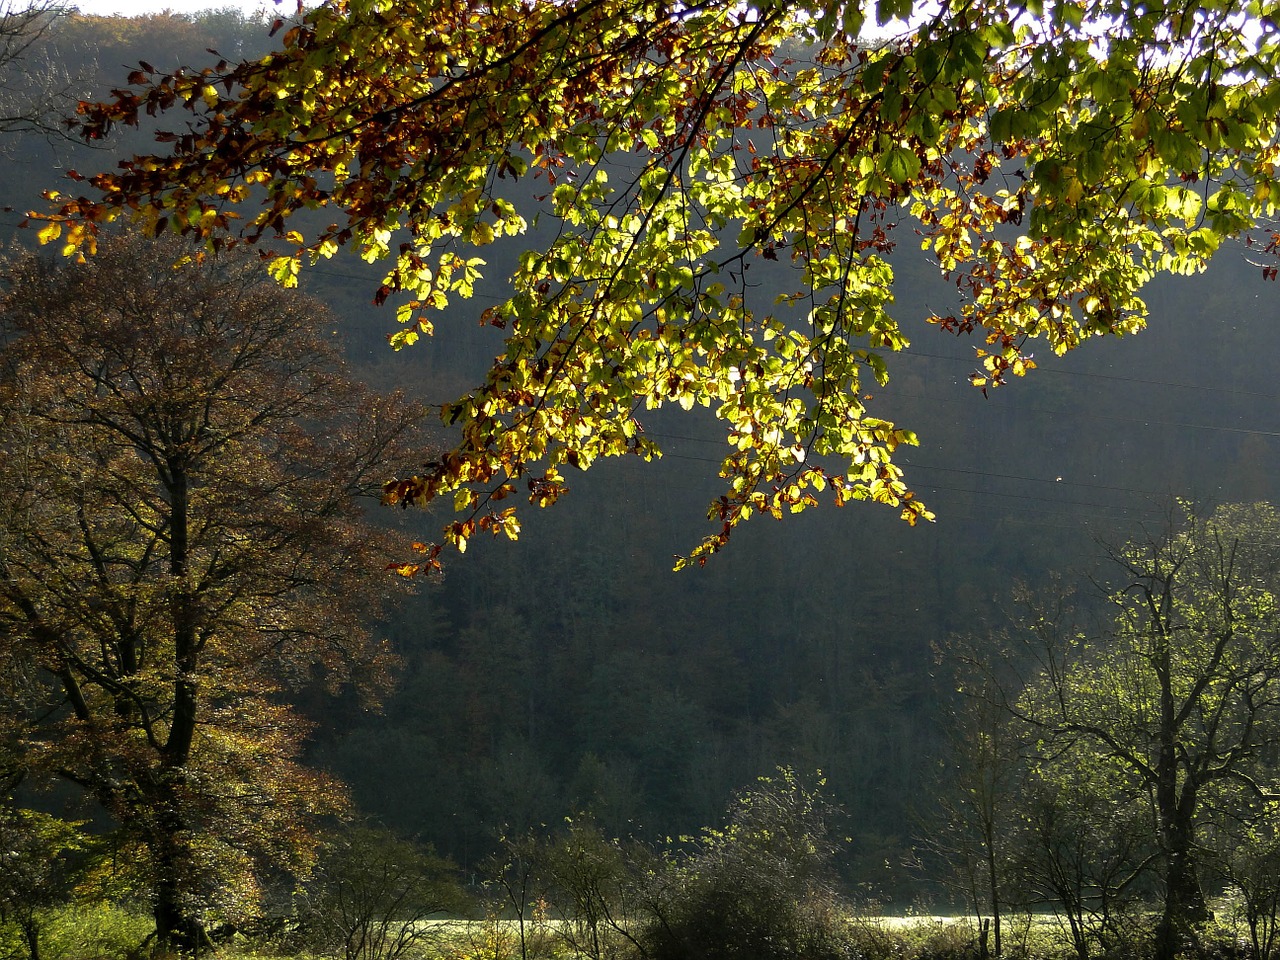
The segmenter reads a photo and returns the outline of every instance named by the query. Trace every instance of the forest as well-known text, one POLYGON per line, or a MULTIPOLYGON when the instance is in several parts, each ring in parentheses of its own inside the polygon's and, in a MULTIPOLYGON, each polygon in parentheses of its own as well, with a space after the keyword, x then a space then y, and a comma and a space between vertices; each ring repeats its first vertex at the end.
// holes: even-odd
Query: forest
MULTIPOLYGON (((707 396, 674 386, 662 405, 602 392, 575 413, 547 386, 581 445, 547 428, 545 471, 510 459, 521 408, 508 389, 525 325, 590 296, 603 318, 616 293, 550 296, 531 320, 520 312, 534 244, 554 263, 598 199, 559 193, 582 158, 558 131, 565 159, 546 180, 511 175, 467 224, 485 264, 471 278, 453 240, 425 282, 392 247, 326 233, 324 203, 344 182, 320 156, 314 197, 275 189, 301 175, 259 159, 261 195, 275 204, 273 261, 215 239, 237 229, 211 204, 177 226, 179 203, 147 177, 165 175, 202 204, 185 168, 120 160, 215 134, 280 48, 323 35, 229 10, 108 19, 40 5, 4 8, 0 126, 4 255, 0 345, 3 522, 0 526, 0 956, 43 958, 224 952, 392 960, 434 957, 748 958, 1274 956, 1280 953, 1280 526, 1273 361, 1280 348, 1272 234, 1215 214, 1212 259, 1187 246, 1135 294, 1114 262, 1101 261, 1089 297, 1114 280, 1114 315, 1067 311, 1075 331, 1004 327, 973 277, 948 270, 928 204, 861 248, 823 236, 800 258, 803 231, 782 226, 724 283, 755 304, 824 289, 816 262, 857 262, 860 310, 887 318, 853 332, 874 351, 822 357, 835 390, 854 395, 849 436, 775 410, 785 441, 767 442, 766 400, 726 461, 724 408, 703 402, 728 373, 706 361, 707 396), (138 222, 118 224, 82 196, 86 176, 111 169, 138 222), (506 403, 485 443, 468 432, 506 403), (174 76, 211 80, 184 101, 174 76), (527 232, 505 231, 518 209, 530 214, 527 232)), ((892 147, 880 192, 897 203, 951 188, 892 147)), ((1023 163, 1051 209, 1043 138, 1006 130, 1004 163, 1023 163)), ((819 78, 839 65, 792 36, 775 50, 819 78)), ((1205 162, 1201 187, 1251 178, 1265 206, 1264 174, 1205 162)), ((652 333, 702 314, 665 289, 652 333)), ((743 156, 770 156, 769 126, 740 118, 743 156)), ((1075 217, 1036 225, 1105 258, 1075 217)), ((558 354, 578 395, 600 379, 567 348, 558 354)), ((628 379, 627 356, 600 335, 613 385, 628 379)), ((1021 225, 1019 217, 962 229, 1004 239, 1021 225)), ((610 259, 578 236, 582 276, 610 259)), ((688 297, 720 298, 699 275, 688 297)), ((1060 280, 1047 243, 1038 269, 1060 280)))

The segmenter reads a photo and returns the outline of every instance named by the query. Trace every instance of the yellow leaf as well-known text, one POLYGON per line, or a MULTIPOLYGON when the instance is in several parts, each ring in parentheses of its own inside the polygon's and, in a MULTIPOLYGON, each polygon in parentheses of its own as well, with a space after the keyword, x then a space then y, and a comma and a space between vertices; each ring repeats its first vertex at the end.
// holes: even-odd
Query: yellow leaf
POLYGON ((1143 140, 1147 138, 1149 131, 1149 119, 1146 111, 1140 111, 1135 113, 1130 125, 1130 133, 1134 140, 1143 140))

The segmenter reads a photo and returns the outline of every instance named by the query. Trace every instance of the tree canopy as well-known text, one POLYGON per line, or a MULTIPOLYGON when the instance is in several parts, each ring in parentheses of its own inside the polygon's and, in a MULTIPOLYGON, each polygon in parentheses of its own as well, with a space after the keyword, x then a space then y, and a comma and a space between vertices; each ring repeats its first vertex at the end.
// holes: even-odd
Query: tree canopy
MULTIPOLYGON (((420 504, 451 495, 458 514, 443 538, 462 549, 478 529, 518 536, 513 494, 545 506, 564 492, 566 468, 585 469, 601 457, 662 454, 643 421, 658 406, 711 407, 724 427, 723 492, 709 508, 717 526, 689 556, 705 561, 747 517, 800 511, 824 498, 890 503, 911 523, 932 514, 912 493, 893 454, 916 435, 876 415, 867 388, 888 378, 887 356, 909 346, 901 317, 895 316, 892 250, 901 237, 923 244, 964 296, 959 310, 927 317, 943 331, 974 338, 980 365, 972 381, 985 390, 1034 367, 1034 340, 1061 354, 1094 335, 1135 333, 1146 320, 1140 288, 1159 272, 1197 272, 1227 238, 1242 236, 1275 211, 1280 42, 1260 2, 1061 0, 842 3, 631 0, 493 0, 486 2, 331 0, 282 29, 280 48, 258 60, 166 74, 142 63, 107 103, 81 105, 80 132, 92 140, 166 110, 183 118, 155 150, 89 179, 85 196, 62 195, 41 236, 89 252, 99 224, 125 214, 151 230, 195 235, 212 244, 271 241, 276 278, 291 284, 306 265, 348 246, 389 267, 375 299, 398 303, 395 347, 410 345, 473 294, 490 248, 513 262, 504 296, 476 313, 505 337, 484 381, 440 411, 460 431, 451 449, 417 475, 387 485, 389 501, 420 504), (752 277, 789 265, 787 293, 765 302, 752 277)), ((435 565, 441 546, 424 546, 423 566, 435 565)))
POLYGON ((398 397, 377 397, 346 379, 326 334, 330 319, 313 301, 267 282, 251 260, 223 258, 216 264, 174 266, 185 245, 119 237, 86 266, 27 255, 10 266, 0 312, 0 439, 7 454, 0 466, 0 651, 8 667, 0 685, 0 726, 13 757, 5 765, 39 785, 54 777, 76 785, 113 820, 127 879, 149 896, 161 943, 192 945, 204 919, 254 912, 263 875, 306 865, 313 852, 316 819, 344 808, 342 787, 299 761, 311 724, 291 703, 300 691, 358 686, 371 698, 384 688, 393 654, 368 624, 389 599, 387 591, 369 589, 383 575, 391 534, 363 519, 359 497, 375 494, 414 425, 415 409, 398 397))

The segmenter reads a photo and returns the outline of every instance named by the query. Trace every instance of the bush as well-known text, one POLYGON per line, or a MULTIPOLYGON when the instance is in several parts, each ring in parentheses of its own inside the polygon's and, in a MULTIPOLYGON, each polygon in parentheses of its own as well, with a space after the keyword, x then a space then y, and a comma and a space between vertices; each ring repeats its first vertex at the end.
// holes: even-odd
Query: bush
POLYGON ((320 950, 340 952, 346 960, 399 960, 435 938, 435 926, 424 922, 430 915, 459 910, 465 899, 452 875, 453 867, 430 850, 380 827, 360 826, 345 829, 329 840, 317 870, 303 888, 298 919, 304 945, 320 950))
POLYGON ((803 787, 790 770, 782 770, 775 779, 762 779, 755 788, 738 796, 730 809, 727 826, 719 830, 704 830, 686 853, 668 856, 654 874, 646 905, 649 914, 638 929, 637 940, 649 960, 836 960, 851 955, 843 906, 833 891, 831 863, 837 848, 829 829, 834 810, 815 793, 803 787))
POLYGON ((0 804, 0 950, 6 956, 25 956, 32 960, 39 960, 42 950, 41 938, 52 908, 64 905, 71 897, 74 875, 71 860, 86 847, 79 830, 81 824, 68 822, 37 811, 0 804))
POLYGON ((917 960, 977 960, 984 956, 979 939, 979 932, 969 921, 939 923, 931 925, 912 955, 917 960))
MULTIPOLYGON (((507 859, 495 869, 497 880, 522 927, 521 938, 529 936, 523 926, 526 917, 533 916, 533 933, 560 945, 565 956, 590 960, 613 960, 630 952, 638 880, 638 862, 648 861, 640 847, 607 838, 596 824, 589 819, 567 819, 565 829, 556 836, 544 839, 532 836, 519 841, 507 841, 507 859)), ((537 952, 526 944, 522 952, 532 957, 537 952)))
POLYGON ((48 916, 40 955, 46 960, 125 960, 139 956, 141 946, 154 929, 154 921, 147 913, 124 908, 108 902, 82 904, 51 912, 48 916))

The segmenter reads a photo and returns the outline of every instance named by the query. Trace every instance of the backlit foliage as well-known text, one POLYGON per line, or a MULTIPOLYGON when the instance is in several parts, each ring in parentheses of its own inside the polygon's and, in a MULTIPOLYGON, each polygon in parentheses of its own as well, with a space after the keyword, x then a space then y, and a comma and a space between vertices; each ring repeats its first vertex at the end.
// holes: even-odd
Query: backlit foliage
MULTIPOLYGON (((1033 368, 1032 340, 1059 354, 1098 334, 1135 332, 1145 322, 1140 287, 1159 272, 1195 273, 1226 238, 1241 235, 1274 210, 1280 89, 1276 26, 1260 2, 1161 0, 951 0, 940 7, 903 0, 761 0, 671 4, 668 0, 331 0, 281 32, 280 50, 255 62, 164 75, 142 64, 111 102, 82 107, 81 131, 92 140, 158 111, 176 114, 157 152, 90 179, 85 197, 62 196, 42 235, 72 251, 92 249, 96 225, 121 215, 212 242, 273 240, 275 277, 284 283, 345 245, 389 267, 376 299, 398 302, 396 348, 411 345, 472 294, 490 244, 506 250, 540 222, 510 277, 507 298, 476 313, 506 336, 484 382, 440 411, 461 432, 453 448, 418 475, 387 485, 388 501, 419 504, 450 497, 460 516, 444 534, 460 550, 479 529, 516 538, 520 525, 507 497, 547 506, 563 492, 566 468, 585 469, 600 457, 662 453, 643 425, 646 412, 665 405, 710 408, 725 428, 724 491, 709 509, 718 526, 690 555, 700 561, 724 546, 734 526, 754 514, 787 515, 826 499, 889 503, 910 523, 932 515, 912 494, 892 455, 915 434, 872 413, 865 390, 888 377, 888 356, 909 346, 894 307, 893 244, 920 241, 965 297, 960 311, 928 318, 945 331, 976 337, 980 367, 972 381, 985 390, 1033 368), (746 268, 760 261, 791 261, 790 290, 771 303, 751 283, 746 268)), ((422 546, 424 565, 435 565, 439 546, 422 546)))

